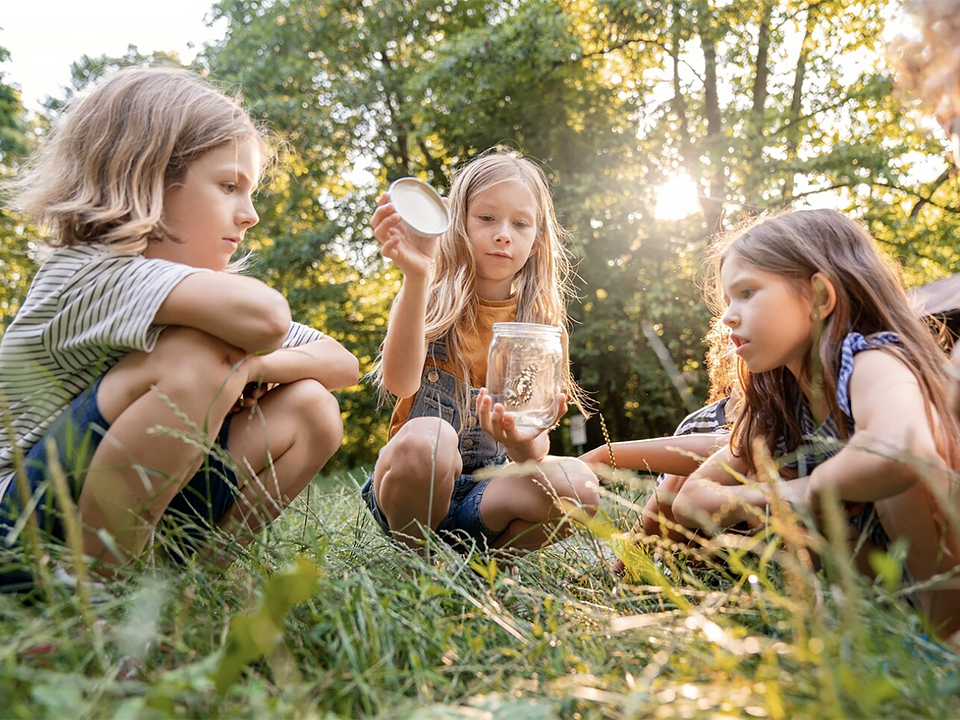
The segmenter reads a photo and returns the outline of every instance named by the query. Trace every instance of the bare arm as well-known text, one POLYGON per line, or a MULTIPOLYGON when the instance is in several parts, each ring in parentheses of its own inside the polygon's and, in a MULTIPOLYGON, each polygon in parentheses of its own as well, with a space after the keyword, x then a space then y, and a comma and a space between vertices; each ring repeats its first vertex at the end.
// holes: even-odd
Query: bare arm
POLYGON ((916 376, 903 362, 891 354, 878 350, 870 350, 857 354, 850 384, 851 404, 856 430, 847 445, 837 454, 817 467, 810 476, 809 497, 813 502, 829 485, 839 500, 854 502, 871 502, 894 496, 908 489, 933 467, 938 473, 943 471, 943 461, 938 452, 932 429, 926 415, 926 404, 916 376))
POLYGON ((427 304, 432 280, 433 261, 438 247, 438 239, 424 237, 408 232, 384 194, 379 200, 371 221, 375 236, 381 243, 381 254, 394 262, 404 275, 403 284, 392 307, 382 354, 384 384, 388 391, 400 398, 412 397, 418 391, 426 355, 425 320, 427 304))
POLYGON ((297 347, 282 348, 261 357, 259 364, 259 381, 266 384, 282 384, 304 379, 314 379, 329 390, 337 390, 355 385, 359 380, 359 365, 357 359, 338 342, 328 337, 324 337, 297 347))
POLYGON ((948 396, 951 401, 951 406, 955 415, 960 419, 960 343, 957 343, 952 353, 951 363, 948 369, 951 379, 948 392, 948 396))
POLYGON ((753 525, 757 525, 758 511, 768 505, 768 498, 760 489, 740 482, 745 475, 746 467, 742 459, 734 456, 728 446, 713 455, 688 477, 673 502, 672 509, 676 520, 685 527, 710 532, 718 528, 728 527, 743 522, 753 525))
MULTIPOLYGON (((645 439, 612 443, 612 449, 617 466, 621 468, 656 473, 664 473, 678 475, 689 475, 695 471, 706 458, 712 455, 727 444, 730 435, 724 433, 697 433, 687 435, 645 439)), ((605 444, 584 454, 579 458, 589 464, 597 464, 610 465, 610 452, 605 444)))
POLYGON ((248 352, 259 352, 273 350, 280 347, 285 339, 291 323, 291 314, 286 300, 281 294, 260 281, 250 277, 222 272, 204 272, 187 275, 172 289, 158 310, 154 319, 155 324, 195 328, 248 352))
POLYGON ((415 395, 419 389, 426 356, 425 319, 429 280, 412 278, 405 276, 402 288, 396 298, 391 312, 382 353, 384 386, 395 396, 405 398, 415 395))

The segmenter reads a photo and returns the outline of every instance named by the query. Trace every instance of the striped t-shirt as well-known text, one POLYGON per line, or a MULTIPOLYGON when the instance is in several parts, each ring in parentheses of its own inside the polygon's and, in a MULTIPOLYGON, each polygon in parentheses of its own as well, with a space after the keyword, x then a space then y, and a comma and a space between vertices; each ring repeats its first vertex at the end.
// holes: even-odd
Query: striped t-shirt
MULTIPOLYGON (((21 308, 0 341, 0 499, 4 495, 14 475, 10 436, 25 455, 73 400, 120 359, 132 351, 151 352, 165 326, 152 323, 157 311, 171 290, 188 274, 213 271, 135 254, 120 254, 101 244, 58 248, 37 272, 21 308)), ((290 348, 324 337, 320 332, 294 322, 283 345, 290 348)))

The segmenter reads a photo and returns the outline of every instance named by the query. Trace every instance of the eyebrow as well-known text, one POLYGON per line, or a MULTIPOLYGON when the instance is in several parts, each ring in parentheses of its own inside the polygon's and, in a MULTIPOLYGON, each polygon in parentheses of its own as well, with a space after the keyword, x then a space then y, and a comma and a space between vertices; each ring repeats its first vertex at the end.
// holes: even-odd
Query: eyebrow
POLYGON ((232 174, 236 179, 241 179, 252 186, 258 185, 249 174, 235 166, 226 165, 226 164, 217 170, 220 172, 232 174))

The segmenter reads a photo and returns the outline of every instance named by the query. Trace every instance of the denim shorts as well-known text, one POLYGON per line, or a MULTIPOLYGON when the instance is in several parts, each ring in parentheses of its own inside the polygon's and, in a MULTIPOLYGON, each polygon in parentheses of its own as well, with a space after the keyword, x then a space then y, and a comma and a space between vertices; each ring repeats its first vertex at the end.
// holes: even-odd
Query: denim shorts
MULTIPOLYGON (((65 532, 54 493, 47 476, 47 443, 51 438, 56 444, 59 462, 74 500, 78 501, 89 464, 97 448, 110 426, 100 412, 97 400, 101 377, 74 399, 66 410, 55 420, 46 433, 25 456, 24 463, 28 488, 36 507, 34 513, 44 536, 57 541, 65 540, 65 532)), ((186 555, 193 554, 204 532, 220 521, 236 500, 238 489, 235 472, 224 464, 230 423, 229 418, 223 424, 215 443, 219 448, 207 454, 203 465, 171 502, 161 521, 166 526, 177 530, 176 543, 186 555)), ((4 547, 7 534, 14 527, 21 512, 20 483, 15 476, 0 502, 0 547, 4 547)), ((4 568, 0 568, 0 587, 6 584, 4 568)), ((13 546, 22 541, 19 535, 13 546)))
MULTIPOLYGON (((481 550, 487 550, 501 533, 491 530, 483 523, 480 513, 480 505, 482 497, 491 479, 476 481, 471 474, 461 474, 455 482, 448 512, 437 527, 436 532, 438 536, 460 552, 468 552, 474 544, 481 550)), ((388 536, 392 537, 387 520, 377 504, 373 488, 373 476, 371 475, 361 488, 361 496, 377 523, 388 536)))

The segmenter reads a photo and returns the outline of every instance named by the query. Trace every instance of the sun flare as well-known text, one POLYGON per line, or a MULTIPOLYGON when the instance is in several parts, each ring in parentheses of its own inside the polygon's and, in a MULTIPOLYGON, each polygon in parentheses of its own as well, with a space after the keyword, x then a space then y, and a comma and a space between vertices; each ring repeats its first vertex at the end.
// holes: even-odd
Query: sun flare
POLYGON ((679 220, 687 217, 697 212, 700 208, 697 184, 685 173, 670 176, 656 191, 656 203, 654 213, 656 220, 679 220))

